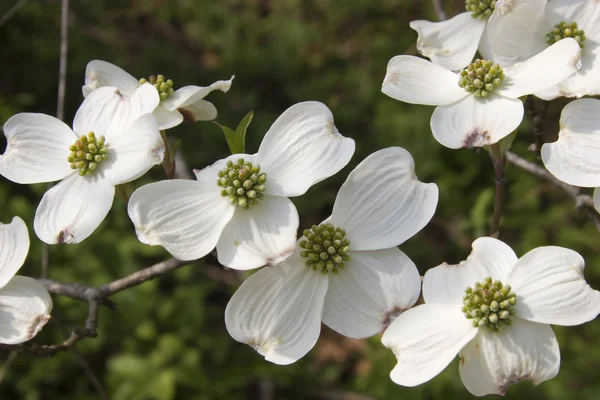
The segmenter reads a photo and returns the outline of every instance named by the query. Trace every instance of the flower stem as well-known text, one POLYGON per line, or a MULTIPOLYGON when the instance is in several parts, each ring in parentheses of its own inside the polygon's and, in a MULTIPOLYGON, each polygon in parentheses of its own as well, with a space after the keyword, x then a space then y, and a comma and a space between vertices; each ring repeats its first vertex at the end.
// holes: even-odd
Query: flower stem
POLYGON ((171 156, 171 150, 169 146, 169 142, 165 131, 161 129, 160 133, 162 138, 164 142, 165 148, 164 156, 162 164, 165 171, 168 179, 175 179, 175 163, 171 156))
POLYGON ((497 143, 490 146, 491 153, 490 154, 495 171, 495 202, 490 229, 490 236, 496 238, 499 236, 499 232, 500 220, 502 212, 505 193, 506 180, 505 177, 505 171, 506 155, 501 153, 499 144, 497 143))

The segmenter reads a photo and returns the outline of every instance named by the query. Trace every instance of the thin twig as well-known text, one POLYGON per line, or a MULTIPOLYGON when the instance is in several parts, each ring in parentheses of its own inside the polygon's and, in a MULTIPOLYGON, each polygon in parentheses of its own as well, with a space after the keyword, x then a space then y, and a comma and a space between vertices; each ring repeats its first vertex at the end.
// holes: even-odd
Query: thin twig
POLYGON ((490 232, 490 236, 497 238, 499 234, 500 219, 502 214, 505 192, 506 181, 505 176, 505 167, 506 159, 505 155, 501 153, 500 148, 498 143, 497 143, 490 146, 491 150, 490 156, 495 170, 495 201, 493 213, 491 221, 490 232))
POLYGON ((437 15, 439 20, 442 21, 446 20, 447 16, 445 12, 442 4, 442 0, 432 0, 433 6, 437 15))
POLYGON ((0 19, 0 27, 2 27, 18 10, 26 4, 29 0, 19 0, 12 8, 7 11, 5 15, 1 18, 0 19))
POLYGON ((535 152, 539 161, 541 158, 541 148, 543 144, 543 134, 544 122, 547 114, 548 106, 548 102, 537 98, 533 96, 529 96, 525 102, 525 108, 530 117, 532 122, 533 142, 529 149, 530 151, 535 152))
POLYGON ((18 351, 10 351, 9 355, 4 363, 2 370, 0 372, 0 383, 2 382, 6 375, 10 366, 15 359, 18 353, 18 351))
POLYGON ((527 160, 510 151, 507 151, 506 156, 507 161, 516 166, 530 173, 535 176, 544 180, 561 189, 575 200, 576 207, 584 212, 595 224, 596 228, 600 231, 600 214, 597 213, 594 207, 593 200, 591 196, 580 193, 580 188, 568 184, 559 180, 550 173, 550 172, 534 163, 527 160))

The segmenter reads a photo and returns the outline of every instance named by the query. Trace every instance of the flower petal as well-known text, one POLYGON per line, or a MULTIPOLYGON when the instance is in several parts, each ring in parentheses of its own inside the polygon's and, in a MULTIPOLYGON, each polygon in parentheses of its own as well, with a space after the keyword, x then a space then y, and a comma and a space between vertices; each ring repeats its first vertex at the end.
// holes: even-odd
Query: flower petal
POLYGON ((104 87, 96 90, 86 98, 76 113, 73 124, 74 130, 78 135, 85 135, 89 132, 94 132, 97 136, 104 135, 108 142, 131 125, 140 116, 147 113, 152 113, 160 101, 157 90, 151 85, 147 83, 138 88, 131 97, 124 97, 115 87, 104 87))
POLYGON ((382 340, 383 345, 393 351, 397 359, 397 364, 390 374, 392 381, 399 385, 413 387, 428 381, 440 373, 456 356, 463 347, 477 335, 478 329, 473 327, 470 321, 465 318, 459 307, 455 305, 433 304, 424 304, 407 310, 395 319, 384 333, 382 340))
POLYGON ((449 148, 456 149, 463 147, 467 148, 480 147, 496 143, 503 138, 507 136, 519 126, 523 118, 524 109, 521 100, 500 96, 492 92, 485 98, 477 98, 471 95, 456 103, 446 106, 440 106, 435 109, 431 119, 431 128, 436 141, 449 148))
POLYGON ((5 286, 0 289, 0 343, 7 344, 18 344, 32 339, 42 328, 50 318, 50 312, 52 308, 52 300, 47 290, 36 280, 32 278, 23 276, 14 276, 5 286))
MULTIPOLYGON (((555 25, 563 21, 568 22, 577 22, 580 29, 584 30, 586 38, 591 40, 600 41, 600 26, 598 22, 600 19, 600 5, 598 1, 580 0, 552 0, 548 5, 546 9, 546 17, 551 25, 555 25)), ((587 39, 585 44, 587 49, 587 39)))
POLYGON ((109 86, 118 88, 121 93, 126 96, 131 96, 140 84, 138 80, 119 67, 107 62, 99 60, 92 60, 87 65, 85 75, 85 84, 82 88, 84 97, 86 97, 94 90, 101 87, 109 86))
POLYGON ((512 0, 512 4, 497 8, 488 21, 487 26, 490 41, 493 51, 503 56, 511 57, 530 56, 541 51, 546 47, 544 43, 537 39, 544 36, 551 29, 544 20, 544 11, 546 6, 547 0, 512 0))
POLYGON ((402 252, 396 247, 382 250, 350 252, 351 260, 345 263, 345 267, 338 274, 330 276, 329 287, 325 300, 322 319, 325 324, 342 335, 353 338, 366 338, 381 332, 400 314, 414 305, 419 296, 421 283, 419 272, 413 262, 402 252))
POLYGON ((303 357, 315 344, 320 334, 321 318, 324 300, 328 284, 328 277, 301 264, 285 262, 275 267, 266 267, 249 277, 240 287, 232 297, 225 310, 225 321, 228 332, 236 341, 248 344, 268 361, 281 365, 288 365, 303 357))
POLYGON ((383 249, 397 246, 416 234, 430 221, 436 209, 438 198, 438 187, 433 183, 424 183, 419 181, 415 175, 414 160, 408 151, 399 147, 390 147, 373 153, 364 160, 351 172, 339 191, 334 204, 331 219, 333 225, 345 229, 353 251, 383 249))
POLYGON ((217 116, 217 110, 215 106, 211 103, 205 100, 201 100, 184 107, 178 108, 179 112, 183 114, 184 119, 189 122, 206 121, 214 120, 217 116))
MULTIPOLYGON (((503 56, 495 52, 492 48, 490 42, 490 33, 488 29, 486 29, 481 37, 479 44, 478 50, 482 58, 497 64, 504 68, 512 65, 520 61, 522 59, 519 57, 511 57, 503 56)), ((544 48, 548 46, 544 41, 544 48)))
POLYGON ((486 26, 486 21, 472 17, 472 13, 468 12, 464 12, 450 19, 440 22, 432 22, 424 20, 412 21, 409 26, 418 33, 417 48, 421 54, 431 59, 433 63, 440 65, 449 70, 458 70, 467 66, 472 60, 477 50, 481 36, 486 26))
POLYGON ((516 64, 512 66, 504 68, 505 78, 501 85, 496 91, 500 95, 515 99, 522 96, 538 92, 551 87, 559 83, 582 68, 582 63, 581 57, 582 55, 578 42, 571 38, 567 38, 559 41, 527 60, 516 64))
POLYGON ((506 277, 517 262, 518 258, 510 247, 500 240, 489 237, 480 237, 473 242, 471 253, 466 260, 456 265, 451 265, 444 263, 434 268, 428 270, 425 274, 423 284, 423 295, 426 303, 447 303, 462 304, 465 289, 471 286, 487 277, 491 277, 496 280, 501 280, 504 284, 506 277))
POLYGON ((536 385, 555 377, 559 371, 560 361, 560 353, 558 343, 550 325, 533 323, 513 317, 513 325, 501 332, 489 332, 483 329, 459 354, 460 359, 459 368, 461 378, 468 391, 475 396, 483 396, 489 394, 505 394, 509 385, 524 380, 532 381, 536 385))
POLYGON ((355 144, 352 139, 343 137, 335 127, 332 113, 323 103, 310 101, 296 104, 287 109, 273 124, 263 139, 256 156, 256 161, 267 174, 266 190, 267 194, 289 197, 302 195, 314 184, 334 175, 348 163, 354 152, 355 144))
POLYGON ((0 156, 0 174, 11 181, 22 184, 48 182, 56 181, 63 178, 72 172, 67 158, 70 153, 69 147, 78 139, 71 129, 61 121, 53 117, 44 114, 30 113, 19 113, 10 118, 3 127, 7 142, 7 146, 4 154, 0 156))
POLYGON ((4 224, 0 223, 0 288, 4 287, 7 283, 16 273, 22 266, 28 254, 30 242, 27 228, 24 222, 21 218, 15 216, 10 224, 4 224))
POLYGON ((584 323, 593 319, 600 313, 600 292, 594 290, 586 283, 583 272, 584 268, 584 260, 577 252, 561 247, 548 246, 536 248, 524 255, 516 264, 508 276, 507 281, 512 287, 513 292, 517 295, 516 316, 535 322, 570 326, 584 323))
POLYGON ((561 112, 559 139, 553 143, 547 143, 542 146, 541 156, 545 166, 557 178, 572 185, 587 187, 595 187, 600 186, 600 160, 598 156, 600 152, 600 100, 592 99, 582 99, 571 102, 561 112))
POLYGON ((184 119, 183 115, 177 110, 172 111, 168 111, 160 104, 154 109, 153 114, 157 121, 160 130, 164 130, 172 128, 182 123, 184 119))
POLYGON ((144 186, 136 190, 131 197, 128 206, 128 213, 135 226, 138 238, 141 242, 150 245, 160 245, 175 257, 181 260, 194 260, 202 257, 207 254, 215 247, 224 228, 233 216, 235 208, 221 194, 215 180, 211 186, 190 180, 171 180, 152 183, 144 186))
POLYGON ((153 166, 161 163, 163 159, 165 150, 164 142, 159 132, 156 120, 152 114, 145 114, 140 117, 128 128, 122 134, 114 135, 109 144, 107 160, 102 162, 97 173, 102 174, 113 186, 132 181, 143 175, 153 166))
POLYGON ((397 100, 413 104, 434 105, 446 105, 451 104, 465 97, 470 94, 458 86, 459 76, 441 66, 432 63, 424 59, 412 56, 400 55, 391 59, 388 64, 386 74, 382 86, 383 93, 397 100))
POLYGON ((214 90, 219 90, 225 93, 230 89, 234 75, 228 80, 223 80, 215 82, 207 87, 201 87, 192 85, 183 87, 177 90, 170 96, 161 103, 167 111, 173 111, 179 108, 188 106, 202 99, 214 90))
POLYGON ((600 188, 595 188, 593 196, 593 201, 595 209, 600 213, 600 188))
POLYGON ((104 219, 111 208, 114 196, 114 186, 97 176, 88 176, 82 177, 74 173, 45 193, 36 211, 34 222, 34 229, 38 237, 47 244, 79 243, 91 235, 104 219))
POLYGON ((288 258, 294 251, 296 246, 296 238, 299 222, 298 213, 293 203, 288 199, 284 197, 266 195, 263 199, 248 209, 237 208, 231 220, 225 228, 217 244, 218 259, 221 264, 227 267, 240 270, 247 270, 266 265, 273 266, 288 258))

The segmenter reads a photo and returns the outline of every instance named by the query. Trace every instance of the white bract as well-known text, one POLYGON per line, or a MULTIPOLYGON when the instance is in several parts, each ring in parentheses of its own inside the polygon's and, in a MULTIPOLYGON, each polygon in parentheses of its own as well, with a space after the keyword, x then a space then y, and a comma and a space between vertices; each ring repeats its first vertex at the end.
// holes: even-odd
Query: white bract
POLYGON ((130 101, 124 103, 121 96, 115 88, 107 87, 99 89, 86 98, 76 114, 72 130, 60 120, 48 115, 33 113, 20 113, 10 118, 4 125, 4 133, 8 144, 4 155, 0 156, 0 175, 16 183, 27 184, 63 180, 45 193, 36 212, 34 223, 35 232, 41 240, 49 244, 66 243, 79 243, 90 235, 101 223, 111 208, 116 186, 137 179, 154 165, 161 163, 164 155, 164 144, 155 119, 151 113, 158 103, 158 94, 152 86, 145 84, 135 91, 130 101))
POLYGON ((143 78, 138 80, 122 69, 110 63, 99 60, 93 60, 87 64, 85 76, 85 84, 82 88, 84 98, 98 88, 108 86, 117 88, 122 96, 126 99, 130 98, 141 84, 148 82, 155 87, 160 97, 160 104, 152 111, 161 130, 172 128, 182 123, 184 119, 191 122, 214 120, 217 116, 217 111, 214 105, 203 98, 216 89, 226 93, 230 88, 234 77, 226 81, 217 81, 207 87, 201 87, 192 85, 181 87, 175 91, 173 81, 161 75, 151 76, 147 79, 143 78))
POLYGON ((457 265, 443 264, 426 272, 423 284, 423 296, 426 303, 409 310, 398 317, 383 334, 382 343, 393 351, 398 361, 390 376, 396 384, 412 387, 428 381, 441 372, 458 354, 460 375, 465 386, 473 395, 504 394, 510 384, 529 379, 536 385, 552 378, 559 372, 560 356, 557 340, 549 324, 573 326, 595 319, 600 311, 600 293, 589 286, 583 277, 584 261, 579 254, 569 249, 551 246, 535 248, 519 259, 508 245, 496 239, 485 237, 473 241, 473 249, 468 259, 457 265))
POLYGON ((562 181, 572 185, 584 187, 596 187, 593 199, 595 207, 600 213, 600 100, 592 99, 580 99, 572 102, 563 109, 561 115, 559 137, 555 143, 547 143, 542 146, 541 157, 547 169, 556 177, 562 181))
POLYGON ((14 217, 10 224, 0 224, 0 343, 7 344, 18 344, 32 339, 49 320, 52 307, 52 300, 47 290, 35 279, 23 276, 15 276, 16 272, 21 268, 28 254, 30 242, 26 225, 19 217, 14 217))
MULTIPOLYGON (((494 38, 496 42, 503 41, 503 36, 498 34, 498 28, 495 22, 499 16, 509 14, 528 20, 532 25, 542 19, 542 15, 535 12, 545 4, 547 0, 466 0, 466 11, 448 20, 440 22, 432 22, 424 20, 411 21, 410 27, 418 32, 417 48, 421 54, 431 59, 432 62, 454 71, 466 67, 473 59, 477 50, 487 59, 498 63, 503 66, 511 64, 514 60, 496 55, 489 45, 489 39, 494 38)), ((527 42, 531 40, 529 36, 523 34, 520 38, 521 42, 527 42)), ((519 30, 516 35, 523 33, 519 30)))
POLYGON ((438 188, 434 183, 424 184, 415 177, 413 158, 406 150, 396 147, 378 151, 368 157, 352 171, 338 193, 331 216, 320 225, 305 230, 294 255, 284 262, 274 267, 266 267, 249 277, 240 287, 227 305, 225 319, 227 330, 235 340, 250 345, 268 361, 283 365, 293 363, 305 355, 315 345, 320 333, 321 321, 340 334, 354 338, 365 338, 381 332, 396 317, 415 303, 420 293, 420 275, 414 263, 396 247, 420 231, 434 215, 438 199, 438 188))
POLYGON ((181 261, 202 258, 216 246, 220 263, 233 269, 251 269, 266 265, 275 265, 291 255, 294 250, 299 221, 296 208, 288 198, 302 195, 314 184, 336 173, 348 163, 354 152, 354 140, 341 136, 335 126, 331 112, 324 104, 317 102, 304 102, 292 106, 277 119, 266 134, 256 155, 235 154, 202 170, 194 170, 197 180, 172 180, 153 183, 142 187, 134 192, 128 206, 129 215, 135 225, 139 240, 150 245, 160 245, 181 261))
POLYGON ((497 53, 506 56, 530 57, 546 48, 551 44, 564 38, 575 38, 582 47, 582 67, 579 71, 553 87, 533 93, 544 100, 551 100, 561 96, 578 98, 587 95, 593 96, 600 94, 600 2, 596 0, 553 0, 547 3, 536 1, 532 2, 532 12, 528 15, 509 13, 492 17, 489 23, 494 25, 497 34, 489 37, 492 49, 497 53))
POLYGON ((459 73, 455 73, 421 58, 403 55, 392 58, 387 67, 387 72, 382 85, 382 92, 395 99, 409 103, 438 106, 431 117, 431 129, 436 140, 446 147, 457 149, 463 147, 480 147, 496 143, 516 129, 523 119, 523 104, 519 97, 540 91, 557 84, 580 68, 580 47, 574 39, 563 39, 525 62, 515 64, 504 69, 485 60, 477 60, 459 73))

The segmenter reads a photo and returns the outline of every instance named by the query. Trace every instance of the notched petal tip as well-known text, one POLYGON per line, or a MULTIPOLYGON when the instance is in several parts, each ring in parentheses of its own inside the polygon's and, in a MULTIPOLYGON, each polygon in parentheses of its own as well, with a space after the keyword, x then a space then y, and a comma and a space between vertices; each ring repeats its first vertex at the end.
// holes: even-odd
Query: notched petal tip
POLYGON ((76 244, 77 242, 74 237, 69 227, 66 227, 58 233, 57 238, 57 244, 76 244))
POLYGON ((384 332, 395 319, 408 309, 409 308, 404 308, 397 306, 393 306, 389 311, 385 312, 384 317, 382 321, 382 328, 381 332, 384 332))
POLYGON ((41 314, 33 318, 33 319, 30 326, 29 327, 27 333, 28 340, 29 340, 33 339, 51 318, 52 317, 48 314, 41 314))
POLYGON ((466 136, 464 140, 463 147, 469 149, 476 147, 482 147, 486 145, 492 144, 491 138, 487 130, 484 130, 479 128, 475 128, 469 132, 466 136))

